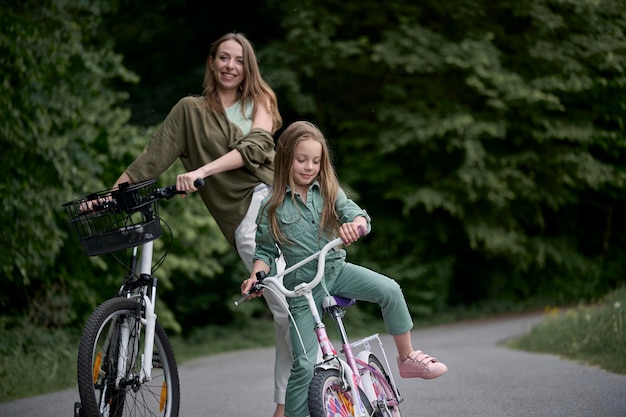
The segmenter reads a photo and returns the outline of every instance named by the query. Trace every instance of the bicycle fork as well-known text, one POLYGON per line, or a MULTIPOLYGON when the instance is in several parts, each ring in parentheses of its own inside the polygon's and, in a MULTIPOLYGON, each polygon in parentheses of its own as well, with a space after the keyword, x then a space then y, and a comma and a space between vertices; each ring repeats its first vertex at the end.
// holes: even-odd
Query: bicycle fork
MULTIPOLYGON (((144 315, 139 314, 139 319, 145 330, 143 353, 141 357, 141 365, 139 377, 139 382, 143 383, 151 380, 154 340, 156 321, 157 317, 154 310, 157 288, 157 278, 150 277, 151 271, 153 248, 153 240, 144 244, 139 264, 139 277, 149 277, 150 288, 149 294, 143 294, 144 315)), ((116 380, 118 384, 124 379, 128 364, 129 356, 135 350, 128 345, 131 341, 132 324, 129 319, 125 319, 120 328, 120 346, 128 349, 120 349, 118 357, 117 378, 116 380)), ((137 257, 137 248, 133 248, 133 257, 137 257)), ((139 340, 135 339, 132 343, 139 344, 139 340)), ((134 337, 139 338, 140 334, 134 337)))

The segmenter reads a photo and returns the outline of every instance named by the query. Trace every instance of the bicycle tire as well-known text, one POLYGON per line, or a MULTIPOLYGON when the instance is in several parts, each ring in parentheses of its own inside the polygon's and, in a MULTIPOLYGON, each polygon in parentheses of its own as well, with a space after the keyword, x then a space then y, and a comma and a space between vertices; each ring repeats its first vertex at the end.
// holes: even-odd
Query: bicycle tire
MULTIPOLYGON (((310 417, 351 417, 355 416, 355 404, 351 390, 342 388, 342 380, 338 369, 326 369, 316 372, 309 386, 308 397, 308 404, 310 417)), ((365 407, 368 415, 372 415, 373 410, 364 392, 359 387, 359 393, 361 400, 365 407)))
POLYGON ((114 298, 104 302, 92 313, 85 326, 79 345, 77 365, 77 373, 81 415, 87 417, 132 417, 143 416, 178 417, 180 401, 180 388, 178 371, 172 347, 162 326, 157 322, 155 328, 152 377, 150 381, 140 382, 139 378, 143 351, 143 325, 140 320, 144 314, 143 306, 135 301, 123 298, 114 298), (121 350, 119 340, 120 324, 125 321, 130 324, 131 332, 124 356, 127 362, 120 383, 116 385, 118 356, 121 350))
POLYGON ((368 388, 366 390, 371 396, 370 400, 372 403, 374 410, 373 416, 378 417, 401 417, 401 413, 398 405, 391 404, 389 400, 396 400, 396 404, 400 403, 393 388, 391 380, 386 370, 383 366, 381 362, 374 353, 369 353, 367 361, 370 367, 378 371, 380 375, 366 369, 362 376, 363 385, 368 384, 371 388, 371 392, 368 388), (384 380, 381 380, 381 374, 384 380))

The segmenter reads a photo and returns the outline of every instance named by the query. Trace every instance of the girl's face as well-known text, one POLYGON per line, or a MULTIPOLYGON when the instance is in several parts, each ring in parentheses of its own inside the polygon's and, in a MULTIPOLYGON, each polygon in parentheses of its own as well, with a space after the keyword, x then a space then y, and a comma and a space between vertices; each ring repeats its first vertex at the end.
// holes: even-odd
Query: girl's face
POLYGON ((296 191, 302 195, 306 195, 306 191, 308 187, 317 177, 320 171, 322 156, 322 144, 313 139, 306 139, 296 145, 294 155, 293 165, 291 171, 291 176, 296 186, 296 191))
POLYGON ((236 89, 242 82, 244 78, 243 49, 239 43, 233 40, 226 40, 219 45, 213 62, 215 75, 218 87, 225 90, 232 89, 236 89))

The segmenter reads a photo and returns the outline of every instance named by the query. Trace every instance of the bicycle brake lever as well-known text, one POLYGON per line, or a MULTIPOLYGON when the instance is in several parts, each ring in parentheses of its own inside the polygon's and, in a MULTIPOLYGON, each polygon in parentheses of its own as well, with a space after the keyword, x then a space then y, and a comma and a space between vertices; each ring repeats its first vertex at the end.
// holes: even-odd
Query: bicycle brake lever
POLYGON ((250 295, 260 292, 263 289, 260 283, 261 282, 257 282, 251 289, 241 296, 238 300, 234 302, 235 306, 237 306, 246 301, 249 299, 250 295))
POLYGON ((251 295, 259 292, 263 289, 262 282, 266 275, 265 271, 260 271, 256 273, 258 281, 244 294, 236 301, 233 303, 237 306, 248 299, 251 295))

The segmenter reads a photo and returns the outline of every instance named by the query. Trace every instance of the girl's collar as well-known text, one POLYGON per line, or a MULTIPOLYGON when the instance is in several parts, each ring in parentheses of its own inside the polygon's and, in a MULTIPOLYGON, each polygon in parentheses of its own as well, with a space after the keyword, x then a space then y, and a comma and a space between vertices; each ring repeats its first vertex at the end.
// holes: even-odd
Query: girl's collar
MULTIPOLYGON (((316 179, 309 185, 309 189, 315 187, 319 189, 320 187, 319 181, 316 179)), ((290 186, 288 184, 286 187, 285 193, 287 194, 292 192, 292 190, 290 186)))

